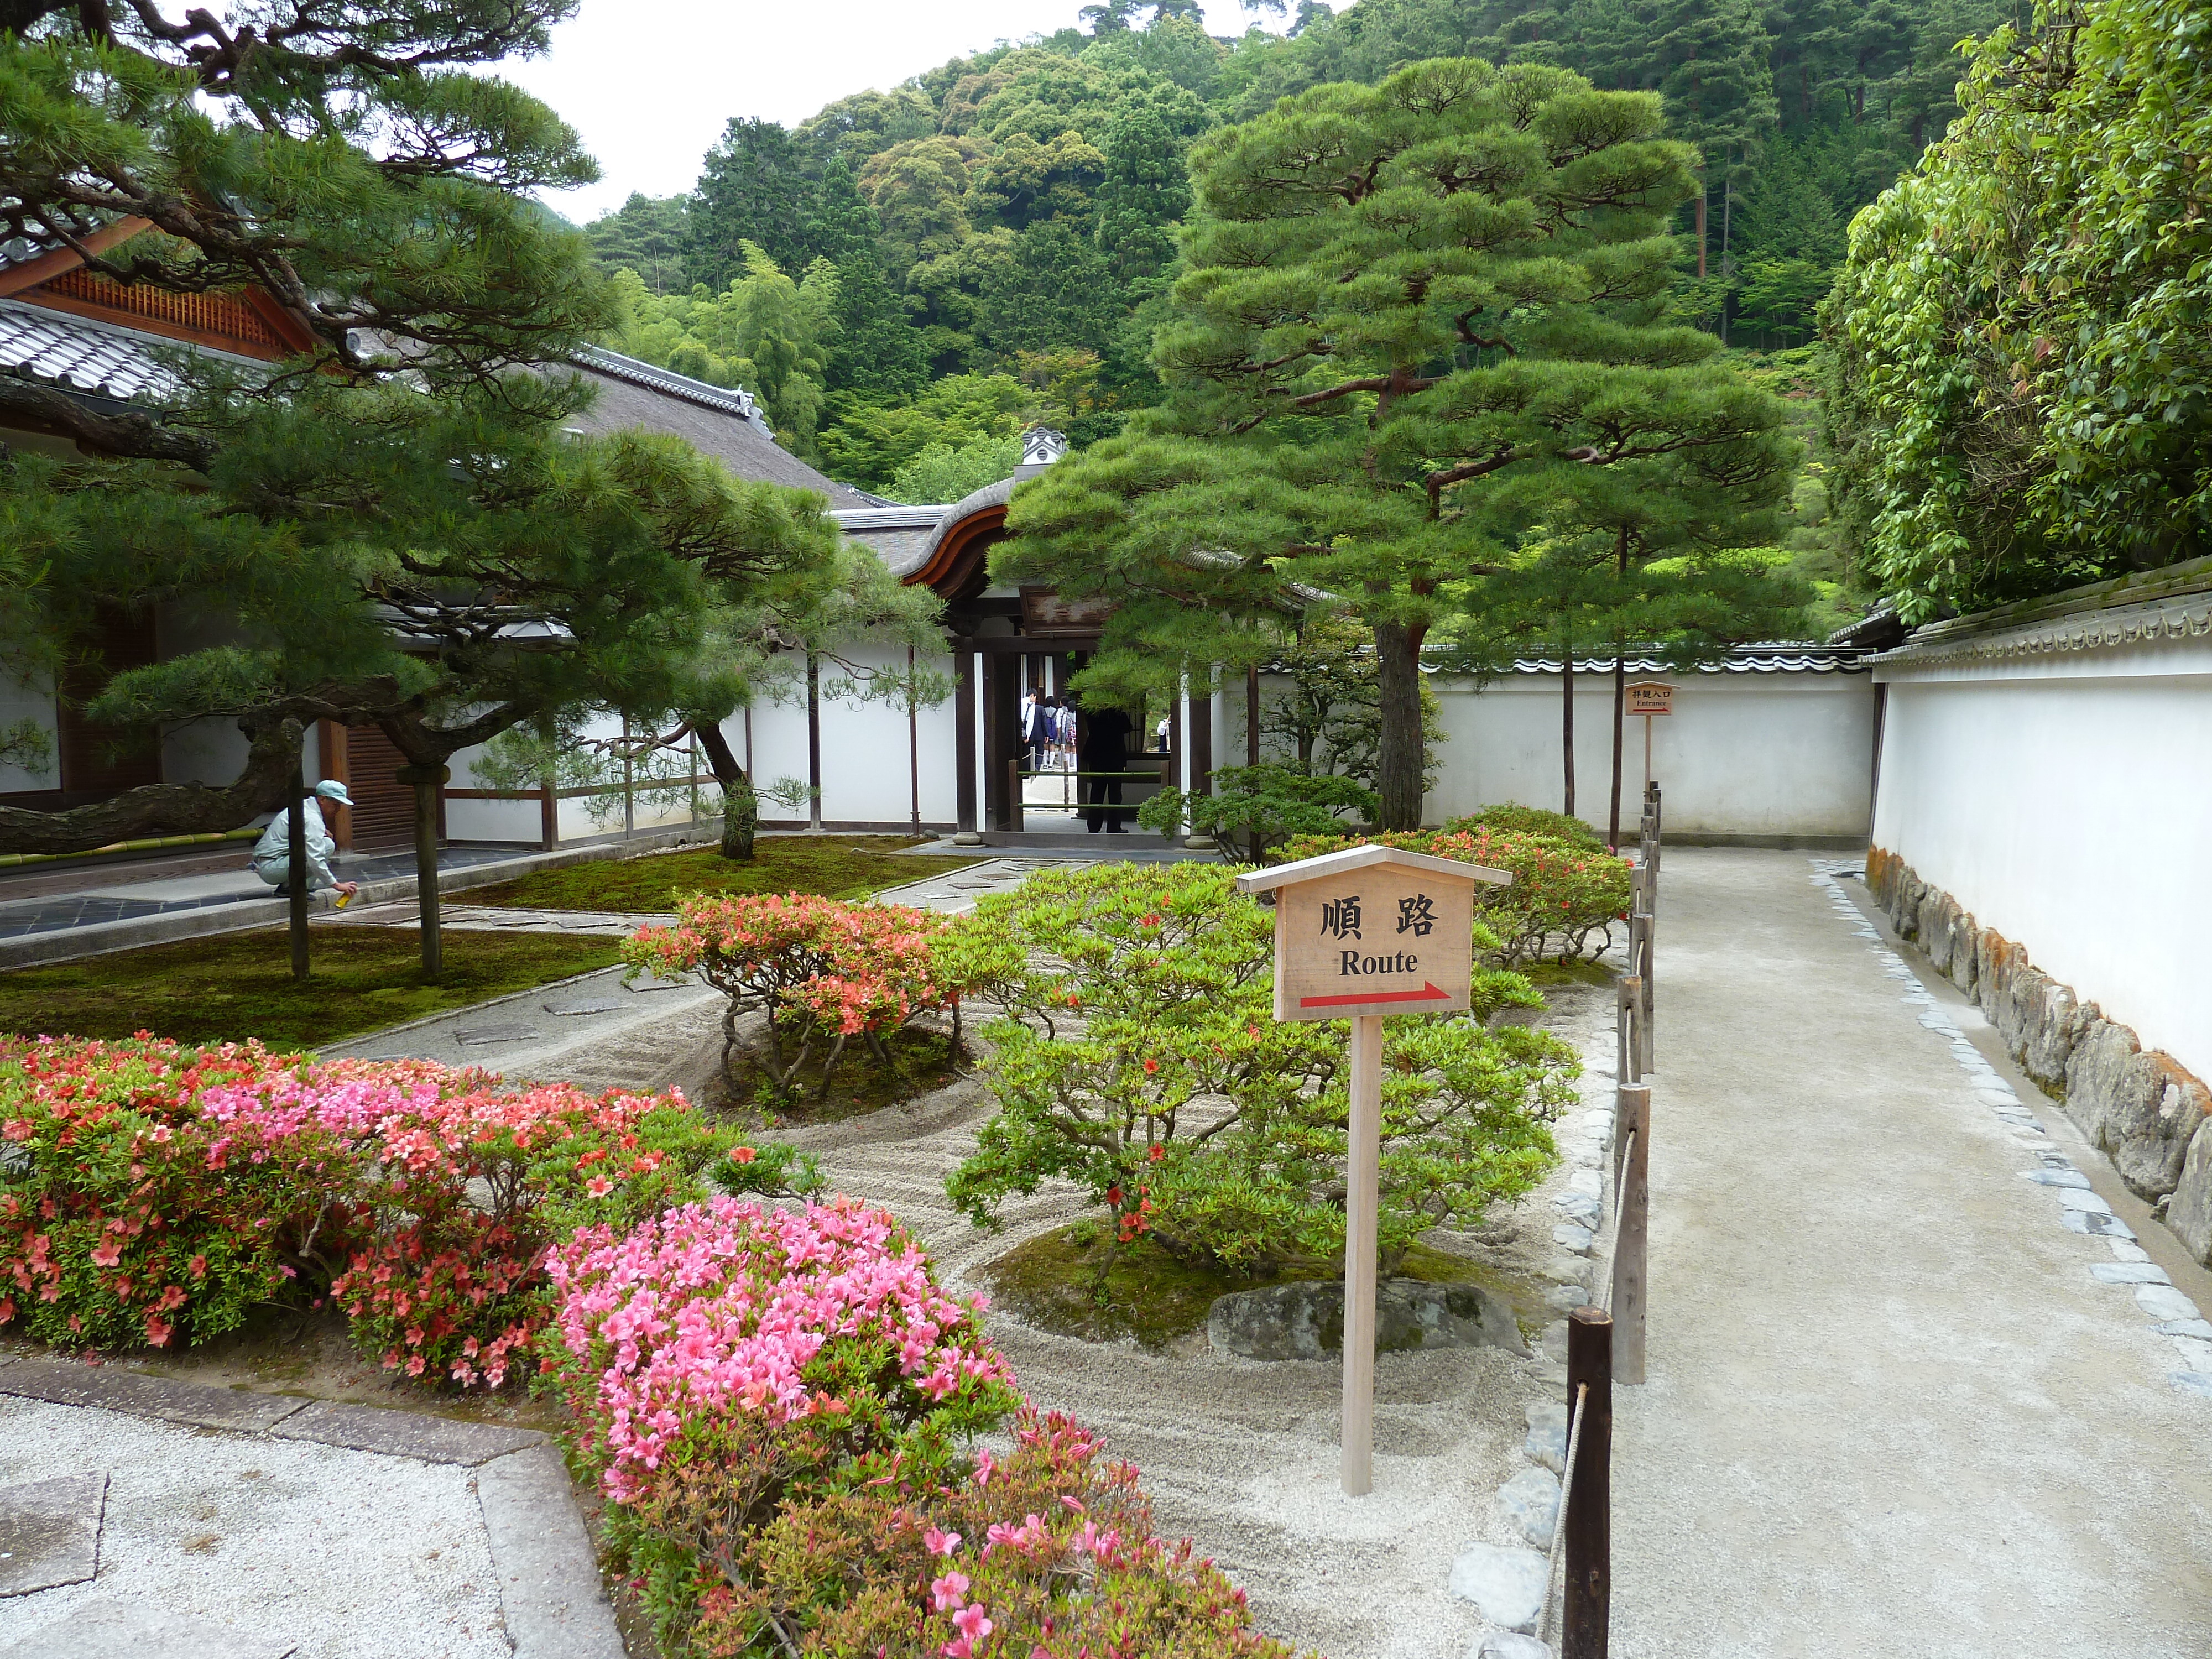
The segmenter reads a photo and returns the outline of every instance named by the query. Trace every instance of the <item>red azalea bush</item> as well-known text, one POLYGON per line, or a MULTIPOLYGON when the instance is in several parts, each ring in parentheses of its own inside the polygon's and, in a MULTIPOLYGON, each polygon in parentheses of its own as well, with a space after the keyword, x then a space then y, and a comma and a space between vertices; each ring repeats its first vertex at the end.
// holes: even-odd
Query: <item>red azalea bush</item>
POLYGON ((0 1039, 0 1326, 17 1321, 41 1341, 110 1346, 201 1341, 239 1328, 257 1306, 336 1297, 355 1319, 356 1335, 392 1370, 496 1386, 547 1305, 543 1261, 552 1240, 584 1224, 626 1225, 667 1204, 722 1189, 778 1191, 811 1183, 811 1166, 781 1147, 756 1153, 672 1097, 591 1096, 566 1085, 522 1091, 424 1060, 313 1062, 246 1045, 195 1050, 143 1036, 128 1042, 0 1039))
POLYGON ((783 1213, 728 1200, 672 1211, 623 1235, 587 1229, 557 1252, 550 1270, 562 1294, 546 1374, 580 1424, 579 1451, 611 1498, 611 1528, 642 1588, 664 1652, 700 1659, 771 1653, 907 1655, 960 1659, 991 1653, 1281 1655, 1289 1651, 1249 1628, 1243 1598, 1212 1565, 1155 1538, 1133 1469, 1100 1462, 1095 1441, 1073 1423, 1023 1406, 1005 1363, 983 1339, 974 1314, 937 1288, 921 1250, 886 1214, 842 1199, 783 1213), (1013 1449, 1002 1460, 967 1443, 1014 1415, 1013 1449))
POLYGON ((1611 945, 1613 926, 1627 914, 1630 895, 1628 861, 1581 842, 1462 819, 1444 829, 1356 837, 1302 836, 1285 846, 1279 857, 1284 863, 1370 842, 1504 869, 1515 877, 1510 887, 1482 886, 1476 889, 1476 918, 1495 933, 1499 945, 1492 954, 1498 965, 1509 968, 1546 958, 1563 963, 1600 956, 1611 945))
POLYGON ((949 981, 931 946, 950 920, 906 906, 848 903, 816 895, 700 895, 681 899, 674 928, 642 928, 623 948, 631 969, 669 976, 693 971, 730 998, 724 1023, 726 1076, 737 1048, 737 1021, 746 1013, 765 1012, 771 1087, 787 1091, 820 1038, 830 1042, 823 1086, 849 1038, 859 1035, 883 1058, 882 1036, 927 1010, 957 1006, 961 986, 949 981))

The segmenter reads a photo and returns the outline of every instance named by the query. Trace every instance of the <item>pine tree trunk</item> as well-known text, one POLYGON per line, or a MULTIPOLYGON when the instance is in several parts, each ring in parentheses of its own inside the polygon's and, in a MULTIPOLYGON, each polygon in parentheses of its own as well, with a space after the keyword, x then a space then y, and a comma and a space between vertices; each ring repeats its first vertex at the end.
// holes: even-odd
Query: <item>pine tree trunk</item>
POLYGON ((751 862, 757 823, 757 800, 746 774, 738 764, 717 721, 696 720, 693 729, 724 795, 720 856, 736 862, 751 862))
POLYGON ((1702 282, 1707 276, 1707 199, 1702 183, 1694 202, 1695 228, 1698 252, 1698 279, 1702 282))
POLYGON ((1376 623, 1374 627, 1378 672, 1380 733, 1376 787, 1381 799, 1380 827, 1386 830, 1411 830, 1419 828, 1423 806, 1424 742, 1419 693, 1419 629, 1396 623, 1376 623))
POLYGON ((1563 673, 1562 745, 1564 771, 1564 813, 1572 817, 1576 811, 1576 768, 1574 747, 1575 686, 1575 668, 1571 642, 1564 650, 1563 673))
POLYGON ((1613 698, 1610 810, 1608 847, 1617 854, 1619 848, 1622 785, 1625 707, 1625 657, 1620 653, 1624 647, 1617 640, 1613 684, 1613 698))
POLYGON ((451 775, 445 767, 425 768, 410 765, 400 768, 395 775, 398 781, 412 785, 416 799, 415 842, 418 895, 421 972, 425 982, 436 982, 442 975, 442 940, 438 874, 438 806, 440 789, 451 775))

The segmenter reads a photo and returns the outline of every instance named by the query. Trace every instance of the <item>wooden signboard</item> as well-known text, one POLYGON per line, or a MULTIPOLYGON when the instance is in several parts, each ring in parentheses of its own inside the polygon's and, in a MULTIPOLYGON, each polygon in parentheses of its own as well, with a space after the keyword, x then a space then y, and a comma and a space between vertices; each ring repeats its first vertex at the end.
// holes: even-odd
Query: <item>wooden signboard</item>
POLYGON ((1625 688, 1626 714, 1649 717, 1670 715, 1673 686, 1667 683, 1647 682, 1627 684, 1625 688))
POLYGON ((1473 894, 1478 884, 1510 884, 1507 872, 1371 844, 1237 877, 1240 891, 1277 894, 1275 1016, 1279 1021, 1351 1019, 1341 1480, 1346 1493, 1363 1496, 1371 1489, 1382 1018, 1391 1014, 1462 1012, 1469 1008, 1473 961, 1473 894))

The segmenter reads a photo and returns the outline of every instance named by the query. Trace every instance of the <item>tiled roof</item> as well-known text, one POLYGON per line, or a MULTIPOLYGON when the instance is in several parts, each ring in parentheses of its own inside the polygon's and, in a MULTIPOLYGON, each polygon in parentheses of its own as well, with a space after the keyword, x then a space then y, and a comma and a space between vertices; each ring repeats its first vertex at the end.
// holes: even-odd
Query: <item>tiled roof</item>
POLYGON ((848 539, 873 551, 892 575, 903 578, 921 568, 938 539, 938 533, 953 507, 939 505, 844 508, 832 514, 848 539))
MULTIPOLYGON (((1866 653, 1852 647, 1777 641, 1731 647, 1722 661, 1705 663, 1690 671, 1676 671, 1662 657, 1642 656, 1629 658, 1621 665, 1625 672, 1636 675, 1664 674, 1682 672, 1711 674, 1846 673, 1867 672, 1866 653)), ((1557 674, 1562 670, 1559 659, 1516 659, 1510 672, 1522 674, 1557 674)), ((1613 657, 1577 658, 1575 666, 1577 674, 1610 676, 1615 666, 1613 657)), ((1425 672, 1450 672, 1424 664, 1425 672)))
POLYGON ((740 388, 723 388, 599 347, 584 346, 576 354, 577 362, 606 375, 753 422, 767 433, 766 424, 760 416, 755 398, 740 388))
POLYGON ((159 352, 178 349, 173 342, 40 307, 0 300, 0 371, 70 390, 121 400, 162 398, 176 390, 177 381, 159 352))

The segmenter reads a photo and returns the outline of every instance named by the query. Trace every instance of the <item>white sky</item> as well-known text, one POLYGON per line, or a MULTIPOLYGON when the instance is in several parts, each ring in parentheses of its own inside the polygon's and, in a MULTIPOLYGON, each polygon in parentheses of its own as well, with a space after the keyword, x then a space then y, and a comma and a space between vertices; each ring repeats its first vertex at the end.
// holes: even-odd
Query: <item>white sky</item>
MULTIPOLYGON (((657 198, 690 191, 703 155, 731 116, 765 118, 791 126, 838 97, 872 88, 882 89, 970 51, 1073 25, 1084 0, 584 0, 577 16, 556 30, 549 55, 503 66, 501 72, 542 99, 576 128, 604 172, 600 185, 547 198, 578 224, 619 206, 634 190, 657 198)), ((1249 20, 1238 0, 1205 0, 1209 29, 1218 35, 1242 33, 1249 20)), ((1261 23, 1279 30, 1281 20, 1261 12, 1261 23)))

